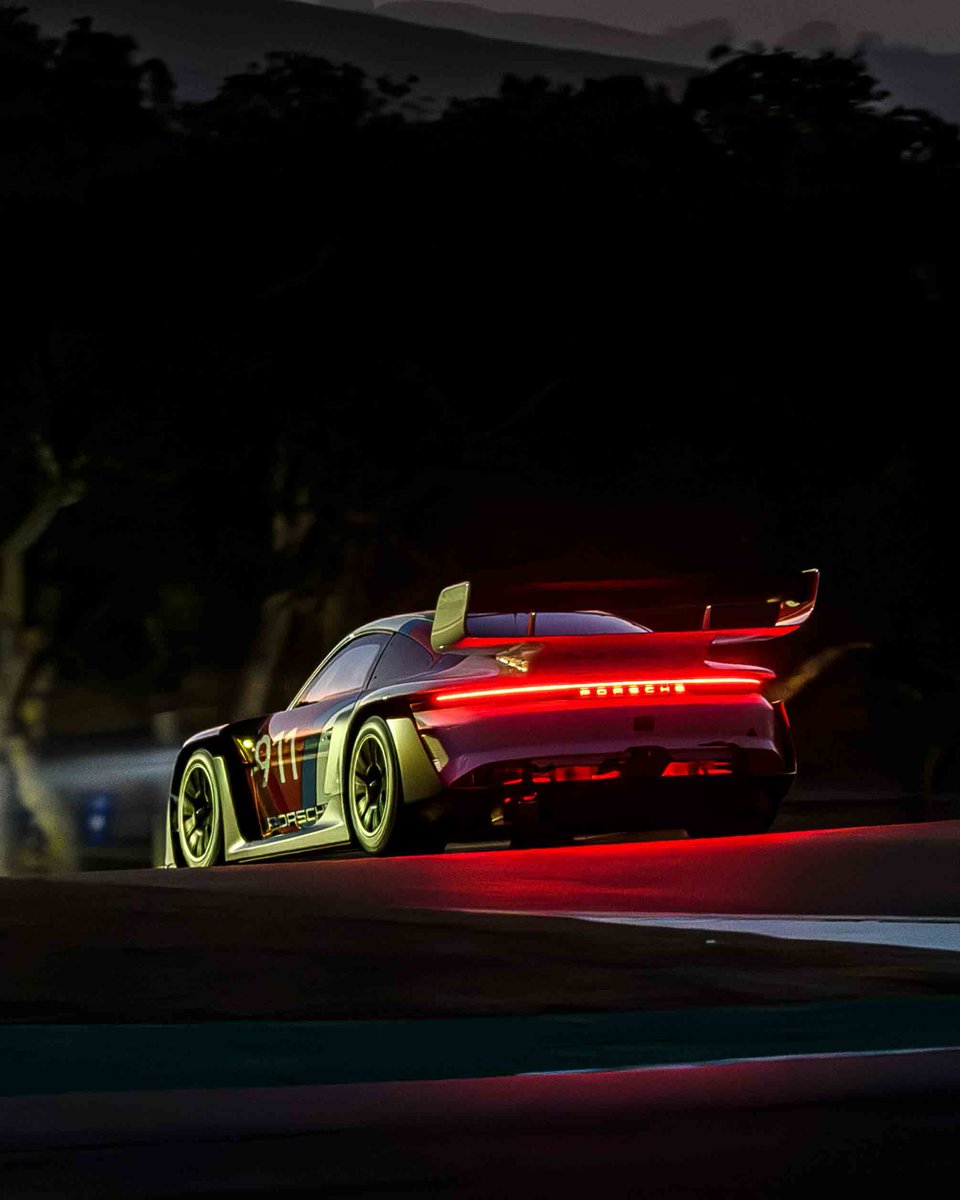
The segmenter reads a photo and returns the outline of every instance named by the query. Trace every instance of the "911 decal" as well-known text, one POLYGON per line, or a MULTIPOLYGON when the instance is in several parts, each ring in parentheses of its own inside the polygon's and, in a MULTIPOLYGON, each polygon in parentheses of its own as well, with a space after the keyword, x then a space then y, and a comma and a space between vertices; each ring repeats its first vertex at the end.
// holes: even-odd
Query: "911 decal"
POLYGON ((274 747, 277 752, 277 767, 280 783, 286 783, 286 777, 284 759, 284 740, 289 740, 288 758, 293 780, 299 780, 298 768, 295 750, 295 739, 298 731, 294 729, 280 734, 275 743, 269 735, 264 735, 257 741, 254 751, 254 758, 262 773, 262 786, 268 786, 274 747))
POLYGON ((318 790, 319 749, 324 736, 322 731, 305 733, 296 727, 273 733, 263 733, 255 743, 251 738, 243 743, 247 753, 246 761, 252 773, 250 780, 264 836, 306 829, 319 823, 327 807, 318 790))

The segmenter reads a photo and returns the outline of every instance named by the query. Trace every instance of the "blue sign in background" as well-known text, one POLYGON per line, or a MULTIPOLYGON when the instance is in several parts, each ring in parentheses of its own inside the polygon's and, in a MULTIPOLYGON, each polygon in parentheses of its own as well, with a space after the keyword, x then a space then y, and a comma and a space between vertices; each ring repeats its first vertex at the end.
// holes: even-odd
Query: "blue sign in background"
POLYGON ((96 792, 83 797, 80 810, 81 824, 81 841, 84 846, 102 846, 109 842, 112 832, 116 807, 116 798, 113 794, 105 792, 96 792))

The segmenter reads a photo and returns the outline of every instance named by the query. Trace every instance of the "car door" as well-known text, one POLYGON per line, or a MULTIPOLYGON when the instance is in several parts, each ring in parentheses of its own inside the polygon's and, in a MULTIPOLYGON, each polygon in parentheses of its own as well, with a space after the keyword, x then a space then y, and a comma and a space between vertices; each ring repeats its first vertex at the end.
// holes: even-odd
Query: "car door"
POLYGON ((266 838, 299 830, 307 831, 320 825, 327 810, 323 784, 333 722, 340 713, 353 709, 390 635, 376 633, 354 638, 324 663, 300 693, 293 707, 266 718, 259 727, 253 748, 251 769, 262 836, 266 838))

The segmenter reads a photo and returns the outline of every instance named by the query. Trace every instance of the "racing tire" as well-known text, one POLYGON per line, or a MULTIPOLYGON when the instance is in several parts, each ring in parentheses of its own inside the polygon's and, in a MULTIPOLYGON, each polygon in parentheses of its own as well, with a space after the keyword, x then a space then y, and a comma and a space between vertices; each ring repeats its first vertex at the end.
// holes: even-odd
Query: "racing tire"
POLYGON ((574 838, 570 835, 535 826, 529 829, 519 829, 512 832, 509 846, 510 850, 522 850, 546 848, 556 848, 574 845, 574 838))
POLYGON ((188 760, 181 779, 177 804, 177 830, 179 849, 184 865, 188 868, 205 868, 223 860, 223 800, 212 757, 206 750, 197 750, 188 760))
POLYGON ((386 722, 378 717, 370 717, 361 727, 353 743, 345 788, 347 818, 354 842, 368 855, 381 856, 398 854, 421 855, 442 853, 446 846, 448 830, 442 822, 428 820, 424 814, 404 803, 401 771, 393 739, 386 722))
POLYGON ((689 839, 715 838, 761 834, 769 832, 777 817, 779 803, 760 788, 749 792, 742 807, 701 814, 688 818, 685 828, 689 839))
POLYGON ((728 818, 724 820, 699 821, 687 823, 686 830, 689 839, 694 840, 762 834, 769 831, 771 822, 762 821, 757 818, 728 818))
POLYGON ((367 719, 359 730, 353 743, 347 777, 347 810, 351 828, 357 844, 368 855, 379 856, 397 852, 401 847, 404 818, 400 770, 394 743, 388 727, 382 719, 374 716, 367 719))

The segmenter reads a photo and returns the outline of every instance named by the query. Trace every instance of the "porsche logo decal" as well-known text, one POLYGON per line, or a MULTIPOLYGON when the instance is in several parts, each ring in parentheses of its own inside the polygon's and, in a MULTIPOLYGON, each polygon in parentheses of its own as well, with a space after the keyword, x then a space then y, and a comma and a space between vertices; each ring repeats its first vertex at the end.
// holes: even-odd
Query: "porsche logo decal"
POLYGON ((268 832, 279 832, 300 829, 318 822, 324 813, 327 804, 319 804, 303 809, 268 817, 266 821, 268 832))

